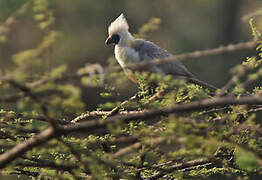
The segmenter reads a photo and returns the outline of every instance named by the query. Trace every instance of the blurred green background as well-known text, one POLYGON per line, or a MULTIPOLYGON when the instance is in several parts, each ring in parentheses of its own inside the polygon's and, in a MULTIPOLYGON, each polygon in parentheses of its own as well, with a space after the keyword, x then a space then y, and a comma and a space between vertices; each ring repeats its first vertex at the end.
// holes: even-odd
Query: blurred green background
MULTIPOLYGON (((231 43, 243 42, 252 39, 252 34, 249 25, 247 16, 262 6, 262 0, 254 0, 250 1, 240 0, 155 0, 60 0, 50 0, 50 6, 55 18, 55 23, 53 28, 59 32, 60 36, 53 47, 51 67, 55 67, 62 64, 68 64, 72 72, 89 63, 97 63, 107 66, 109 57, 113 55, 113 47, 109 47, 105 46, 104 42, 107 36, 107 29, 111 22, 122 13, 124 13, 128 21, 131 33, 137 33, 140 27, 149 21, 153 16, 161 19, 161 24, 159 29, 148 34, 146 39, 154 42, 171 53, 176 54, 213 48, 231 43)), ((1 70, 5 72, 10 71, 15 67, 12 57, 16 53, 23 50, 37 47, 43 35, 37 27, 30 11, 18 20, 11 30, 7 37, 8 41, 4 44, 0 44, 0 54, 1 70)), ((201 79, 219 87, 223 86, 232 75, 228 72, 234 65, 238 64, 248 56, 254 55, 255 51, 249 50, 230 54, 198 59, 184 61, 187 67, 197 76, 201 79)), ((11 14, 27 1, 25 0, 0 0, 0 22, 4 22, 11 14)), ((136 86, 127 80, 121 87, 122 91, 129 95, 131 91, 136 91, 136 86)), ((92 104, 96 104, 96 99, 100 96, 92 96, 92 94, 97 95, 97 90, 91 90, 87 92, 92 104)), ((48 65, 43 67, 43 71, 48 71, 48 65)), ((38 73, 33 68, 31 73, 38 73)), ((257 21, 258 26, 261 26, 261 22, 257 21)))

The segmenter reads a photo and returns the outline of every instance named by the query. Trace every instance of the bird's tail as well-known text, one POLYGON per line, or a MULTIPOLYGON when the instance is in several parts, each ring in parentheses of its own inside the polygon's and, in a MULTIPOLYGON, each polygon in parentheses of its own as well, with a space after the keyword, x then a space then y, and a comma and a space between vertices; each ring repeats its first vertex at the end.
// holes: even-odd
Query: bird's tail
POLYGON ((188 82, 196 84, 208 89, 213 92, 217 91, 218 89, 218 88, 210 84, 195 78, 190 78, 192 77, 188 78, 187 79, 188 82))

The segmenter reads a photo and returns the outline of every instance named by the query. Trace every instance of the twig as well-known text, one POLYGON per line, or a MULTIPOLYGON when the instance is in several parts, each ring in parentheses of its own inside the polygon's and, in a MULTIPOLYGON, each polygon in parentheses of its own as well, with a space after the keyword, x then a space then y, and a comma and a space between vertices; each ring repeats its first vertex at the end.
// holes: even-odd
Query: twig
MULTIPOLYGON (((88 112, 77 117, 70 122, 75 123, 85 119, 99 117, 108 115, 113 111, 90 111, 92 112, 88 112)), ((119 112, 119 114, 124 115, 130 114, 134 114, 142 112, 143 111, 123 111, 119 112)))
POLYGON ((128 100, 123 101, 122 103, 111 110, 106 116, 106 118, 114 115, 117 114, 120 109, 121 108, 127 104, 131 101, 133 101, 139 98, 138 92, 137 94, 136 94, 128 99, 128 100))
POLYGON ((155 101, 159 98, 165 95, 168 91, 165 89, 161 89, 158 91, 151 97, 145 102, 144 106, 148 105, 153 102, 155 101))
POLYGON ((82 120, 87 119, 91 117, 100 117, 108 114, 110 112, 106 111, 91 111, 93 112, 88 112, 77 117, 70 122, 75 123, 82 120))
MULTIPOLYGON (((217 95, 222 95, 235 84, 236 84, 241 77, 247 73, 245 72, 251 69, 251 67, 242 65, 242 71, 239 71, 234 75, 233 76, 224 86, 221 90, 219 94, 217 95)), ((255 80, 248 80, 244 83, 239 85, 241 86, 240 87, 244 88, 244 87, 250 83, 251 83, 255 80)), ((260 60, 258 61, 257 62, 257 66, 260 66, 262 63, 262 61, 260 60)))
POLYGON ((7 18, 5 22, 0 25, 0 36, 5 35, 9 32, 10 27, 15 23, 18 17, 23 15, 27 10, 28 9, 30 4, 31 4, 32 0, 29 0, 25 3, 10 16, 7 18))
POLYGON ((127 171, 127 173, 137 172, 141 172, 148 169, 159 170, 163 169, 162 168, 162 167, 173 164, 175 161, 169 161, 167 162, 155 165, 144 165, 144 166, 139 168, 138 166, 133 164, 123 163, 125 165, 137 167, 138 169, 127 171))
POLYGON ((149 178, 145 179, 148 180, 156 180, 166 175, 167 174, 171 173, 177 170, 183 170, 183 169, 195 167, 205 165, 205 166, 208 165, 215 165, 214 161, 209 159, 203 159, 205 160, 200 159, 202 160, 195 160, 182 163, 178 164, 176 164, 172 166, 169 168, 161 170, 161 171, 154 175, 149 178))
MULTIPOLYGON (((136 143, 121 149, 115 153, 113 154, 112 158, 117 159, 115 158, 119 158, 127 154, 136 149, 138 149, 142 147, 143 143, 142 142, 138 142, 136 143)), ((153 145, 161 143, 165 141, 167 139, 160 137, 157 138, 149 140, 144 144, 148 144, 152 146, 153 145)))

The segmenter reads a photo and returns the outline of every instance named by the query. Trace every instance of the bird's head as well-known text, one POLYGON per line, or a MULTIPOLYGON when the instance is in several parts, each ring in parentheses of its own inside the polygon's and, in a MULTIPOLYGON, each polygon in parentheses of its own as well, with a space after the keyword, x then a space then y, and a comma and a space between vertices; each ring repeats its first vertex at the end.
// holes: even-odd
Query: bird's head
POLYGON ((108 29, 108 32, 109 36, 106 41, 105 40, 106 45, 114 44, 115 45, 126 46, 133 38, 131 34, 130 34, 128 30, 129 28, 128 24, 123 14, 122 14, 113 22, 112 22, 108 29))

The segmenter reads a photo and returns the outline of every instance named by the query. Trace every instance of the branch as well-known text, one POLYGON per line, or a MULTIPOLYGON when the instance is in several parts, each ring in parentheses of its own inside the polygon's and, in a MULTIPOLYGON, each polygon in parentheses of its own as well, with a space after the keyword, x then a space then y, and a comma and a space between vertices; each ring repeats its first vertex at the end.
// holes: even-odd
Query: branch
MULTIPOLYGON (((256 47, 257 42, 253 40, 245 42, 236 44, 231 44, 226 46, 222 46, 217 48, 199 51, 195 51, 190 53, 186 53, 178 55, 175 55, 169 58, 161 59, 155 59, 155 60, 138 63, 134 65, 127 66, 126 68, 135 69, 142 69, 147 67, 148 69, 148 66, 154 66, 156 65, 168 63, 176 61, 182 61, 188 59, 193 59, 210 56, 214 56, 218 55, 232 52, 242 50, 248 49, 252 49, 256 47)), ((122 69, 119 67, 111 67, 106 70, 106 74, 107 73, 114 71, 118 71, 122 69)))
MULTIPOLYGON (((110 111, 93 111, 85 113, 77 117, 70 122, 75 123, 80 121, 83 120, 90 118, 96 118, 98 117, 105 116, 109 115, 112 111, 112 110, 110 111)), ((119 112, 119 114, 124 115, 130 114, 134 114, 142 112, 143 111, 123 111, 119 112)))
MULTIPOLYGON (((140 69, 147 66, 167 63, 175 61, 180 61, 188 59, 193 59, 210 56, 214 56, 216 55, 228 53, 236 51, 248 49, 252 49, 256 47, 256 41, 252 40, 251 41, 243 42, 244 43, 231 44, 226 46, 222 46, 217 48, 200 51, 191 52, 173 56, 170 58, 162 59, 158 59, 146 62, 138 63, 134 65, 128 66, 127 67, 127 68, 136 69, 140 69)), ((85 76, 92 75, 90 76, 94 75, 93 69, 91 68, 94 68, 98 74, 102 75, 102 81, 104 78, 105 74, 107 74, 116 71, 120 71, 123 69, 119 66, 108 67, 107 69, 100 68, 102 67, 98 64, 95 64, 89 68, 89 66, 86 67, 85 71, 82 72, 69 75, 62 75, 64 76, 53 79, 55 78, 46 77, 42 79, 29 83, 26 85, 30 88, 34 88, 51 81, 53 81, 56 83, 66 81, 72 79, 76 79, 81 78, 85 76)), ((0 82, 4 82, 8 79, 12 79, 12 75, 8 74, 1 78, 0 77, 0 82)))
POLYGON ((0 169, 4 168, 6 165, 22 155, 29 150, 30 150, 34 147, 38 146, 46 142, 55 137, 55 132, 53 128, 48 128, 37 135, 33 137, 28 139, 17 145, 8 151, 0 155, 0 169))
POLYGON ((121 108, 127 104, 131 101, 133 101, 139 98, 138 92, 137 94, 136 94, 128 99, 124 101, 119 105, 112 109, 106 116, 107 117, 113 116, 113 115, 117 114, 120 109, 121 108))
POLYGON ((121 115, 113 116, 115 117, 110 117, 105 120, 100 121, 94 120, 73 125, 63 126, 63 131, 72 132, 76 131, 77 130, 87 130, 87 129, 91 130, 94 128, 99 128, 103 127, 107 124, 113 123, 114 122, 120 119, 122 119, 122 121, 128 121, 126 122, 136 119, 146 119, 158 116, 171 114, 172 113, 180 113, 205 110, 207 108, 212 108, 221 107, 229 105, 242 105, 247 104, 249 105, 262 104, 262 97, 257 95, 253 95, 255 96, 248 96, 240 98, 239 99, 234 97, 224 97, 213 99, 208 99, 200 101, 192 102, 191 103, 175 105, 170 107, 166 107, 158 109, 145 110, 134 114, 121 115))
MULTIPOLYGON (((127 154, 132 151, 140 148, 141 146, 142 148, 142 142, 138 142, 136 143, 121 149, 114 154, 113 154, 112 158, 116 159, 117 158, 124 156, 126 154, 127 154)), ((158 138, 152 139, 148 141, 144 142, 147 144, 153 145, 161 143, 165 141, 167 139, 160 137, 158 138)))
POLYGON ((178 164, 176 164, 172 166, 169 168, 161 170, 160 172, 153 176, 152 176, 146 180, 156 180, 160 178, 161 178, 167 174, 171 173, 177 170, 184 170, 182 169, 192 168, 198 166, 208 166, 218 164, 214 162, 216 161, 214 161, 209 159, 205 160, 195 160, 182 163, 178 164))
POLYGON ((230 105, 240 105, 247 104, 251 105, 258 104, 262 104, 262 97, 257 94, 257 95, 242 97, 243 98, 227 97, 222 97, 214 99, 210 99, 184 104, 176 105, 169 107, 160 108, 160 109, 145 110, 138 113, 125 115, 119 115, 108 118, 100 121, 96 120, 93 120, 77 124, 69 125, 64 125, 62 126, 58 125, 58 129, 55 130, 51 127, 43 131, 39 134, 17 145, 8 151, 0 155, 0 168, 4 168, 8 163, 14 160, 25 152, 30 150, 34 147, 38 146, 48 141, 53 138, 68 134, 74 132, 84 131, 87 132, 99 128, 104 127, 108 124, 114 123, 120 119, 127 122, 136 119, 146 119, 163 115, 167 115, 173 113, 181 113, 200 110, 203 110, 207 108, 213 108, 230 105))

